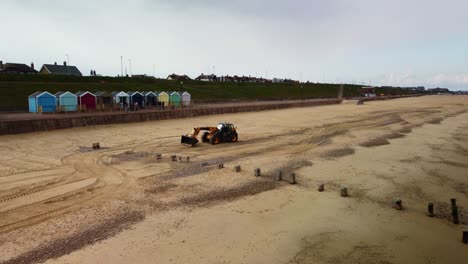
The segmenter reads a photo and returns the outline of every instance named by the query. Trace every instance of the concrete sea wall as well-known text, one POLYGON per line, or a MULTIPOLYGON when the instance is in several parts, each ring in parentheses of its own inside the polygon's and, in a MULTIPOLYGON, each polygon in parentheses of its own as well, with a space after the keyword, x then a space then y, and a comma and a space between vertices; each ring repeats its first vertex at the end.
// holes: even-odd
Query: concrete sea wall
POLYGON ((73 115, 55 116, 48 118, 44 115, 39 118, 0 120, 0 135, 18 134, 61 129, 90 126, 113 124, 142 122, 149 121, 162 120, 193 117, 205 115, 211 115, 231 113, 250 112, 289 108, 298 107, 305 107, 336 104, 342 103, 340 99, 323 99, 319 100, 285 102, 277 103, 273 102, 267 103, 224 106, 220 105, 203 108, 197 108, 179 109, 159 111, 133 112, 101 113, 81 115, 79 114, 73 115))

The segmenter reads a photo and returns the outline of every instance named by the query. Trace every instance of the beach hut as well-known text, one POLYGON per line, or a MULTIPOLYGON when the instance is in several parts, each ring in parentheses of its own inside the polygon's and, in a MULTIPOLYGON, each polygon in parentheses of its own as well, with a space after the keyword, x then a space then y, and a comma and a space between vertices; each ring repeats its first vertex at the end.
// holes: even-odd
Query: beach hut
POLYGON ((144 102, 145 98, 143 94, 139 92, 135 91, 130 91, 132 92, 128 92, 130 100, 130 102, 132 106, 136 103, 138 104, 138 107, 142 107, 144 106, 144 102))
POLYGON ((169 93, 170 103, 172 106, 176 106, 176 107, 180 106, 181 101, 181 97, 180 93, 174 91, 169 93))
POLYGON ((159 102, 160 102, 166 106, 170 105, 169 104, 169 94, 165 92, 162 92, 158 94, 158 98, 159 102))
POLYGON ((113 102, 113 98, 112 94, 106 91, 99 91, 95 93, 97 101, 97 104, 98 108, 103 109, 108 109, 112 107, 113 102))
POLYGON ((191 103, 191 94, 185 91, 185 92, 182 93, 181 97, 181 101, 183 106, 189 106, 191 103))
POLYGON ((51 112, 55 112, 56 110, 57 99, 54 95, 48 92, 36 92, 28 97, 29 108, 29 112, 42 112, 46 113, 51 112))
POLYGON ((57 104, 59 107, 60 111, 66 112, 70 112, 77 111, 78 107, 77 96, 74 94, 70 92, 59 92, 55 94, 57 104))
POLYGON ((157 105, 158 101, 157 99, 157 95, 153 92, 149 91, 151 92, 146 92, 142 93, 144 94, 146 106, 153 106, 157 105))
POLYGON ((129 104, 130 102, 129 95, 126 93, 122 91, 111 92, 112 95, 114 104, 117 105, 125 106, 129 104))
POLYGON ((78 105, 79 105, 81 110, 95 110, 97 102, 96 97, 95 95, 88 91, 81 91, 77 93, 76 94, 78 101, 78 105))

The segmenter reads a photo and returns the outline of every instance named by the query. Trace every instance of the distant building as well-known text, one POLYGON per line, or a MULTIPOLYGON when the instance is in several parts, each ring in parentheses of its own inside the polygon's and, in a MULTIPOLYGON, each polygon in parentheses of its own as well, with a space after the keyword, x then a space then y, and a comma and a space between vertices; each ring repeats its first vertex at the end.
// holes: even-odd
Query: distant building
POLYGON ((51 64, 44 64, 39 72, 41 74, 66 75, 77 76, 82 76, 82 74, 78 69, 76 66, 67 66, 66 62, 64 62, 63 65, 57 65, 57 63, 51 64))
POLYGON ((285 83, 292 84, 299 83, 299 81, 297 81, 289 79, 278 79, 276 78, 272 80, 261 77, 255 77, 242 75, 242 76, 235 75, 233 76, 228 75, 224 76, 217 76, 213 74, 209 75, 200 74, 202 75, 198 76, 195 80, 199 81, 212 82, 227 82, 248 83, 285 83))
POLYGON ((249 81, 249 77, 245 76, 240 76, 234 75, 233 78, 234 82, 247 82, 249 81))
POLYGON ((248 76, 238 76, 236 75, 232 76, 226 75, 228 76, 222 76, 217 78, 217 81, 222 82, 237 82, 246 83, 244 82, 253 83, 264 83, 271 82, 271 80, 268 80, 264 78, 260 78, 248 76))
POLYGON ((35 64, 31 63, 31 66, 25 65, 27 64, 13 63, 7 63, 3 64, 3 61, 0 61, 0 73, 9 74, 35 74, 39 73, 34 69, 34 65, 35 64))
POLYGON ((446 88, 441 88, 437 87, 439 88, 433 88, 426 90, 430 93, 439 93, 441 94, 446 93, 450 93, 450 90, 446 88))
POLYGON ((413 92, 423 92, 425 91, 425 87, 423 86, 418 86, 416 87, 399 87, 402 89, 409 90, 413 92))
POLYGON ((184 81, 191 80, 191 78, 189 76, 185 75, 178 75, 174 73, 170 75, 165 79, 169 80, 184 81))
POLYGON ((416 86, 416 91, 420 92, 424 92, 425 91, 425 87, 423 86, 418 86, 417 88, 416 86))
POLYGON ((145 75, 147 74, 134 74, 130 77, 135 78, 153 78, 153 76, 150 76, 152 77, 145 75))
POLYGON ((198 80, 197 81, 214 82, 217 81, 217 76, 213 74, 208 75, 204 75, 203 73, 194 80, 198 80))

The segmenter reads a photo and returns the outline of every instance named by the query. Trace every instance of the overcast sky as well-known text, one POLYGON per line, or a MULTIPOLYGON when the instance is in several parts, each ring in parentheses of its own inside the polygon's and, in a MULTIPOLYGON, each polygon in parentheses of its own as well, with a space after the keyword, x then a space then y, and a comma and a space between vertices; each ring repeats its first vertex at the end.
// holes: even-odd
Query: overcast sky
POLYGON ((362 83, 377 85, 386 85, 440 87, 468 90, 468 0, 269 0, 135 0, 131 1, 115 0, 41 0, 0 0, 2 23, 0 47, 0 60, 7 62, 34 62, 37 68, 44 63, 63 62, 69 53, 70 64, 76 65, 86 76, 92 68, 99 74, 115 76, 121 72, 120 56, 124 56, 124 68, 130 73, 129 59, 132 59, 132 73, 153 75, 153 64, 157 77, 164 77, 171 73, 185 73, 193 77, 201 73, 231 74, 300 79, 304 81, 362 83))

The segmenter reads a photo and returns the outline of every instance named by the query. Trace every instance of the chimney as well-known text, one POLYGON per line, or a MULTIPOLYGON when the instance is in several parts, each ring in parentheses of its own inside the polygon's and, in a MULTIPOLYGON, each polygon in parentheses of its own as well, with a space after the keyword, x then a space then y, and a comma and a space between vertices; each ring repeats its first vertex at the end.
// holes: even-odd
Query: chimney
POLYGON ((63 63, 64 66, 67 66, 67 64, 65 60, 63 63))
POLYGON ((57 65, 57 62, 54 62, 54 65, 57 65))
POLYGON ((31 69, 34 70, 34 63, 32 61, 31 65, 31 69))

